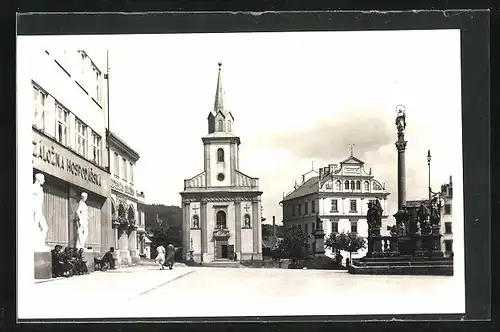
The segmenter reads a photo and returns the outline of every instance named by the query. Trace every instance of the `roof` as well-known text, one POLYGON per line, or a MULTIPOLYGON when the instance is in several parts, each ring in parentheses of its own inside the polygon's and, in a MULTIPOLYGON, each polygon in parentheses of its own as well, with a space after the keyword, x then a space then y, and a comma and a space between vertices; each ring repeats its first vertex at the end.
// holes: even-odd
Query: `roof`
POLYGON ((319 178, 318 176, 313 176, 315 177, 312 177, 302 184, 297 188, 286 196, 282 201, 285 201, 300 197, 306 196, 315 193, 319 192, 319 188, 318 184, 319 178))
POLYGON ((140 158, 139 154, 134 150, 123 140, 114 133, 108 130, 108 138, 111 146, 116 147, 120 149, 129 157, 135 162, 139 160, 140 158))
POLYGON ((343 164, 363 164, 365 163, 361 160, 357 158, 352 155, 351 156, 344 160, 340 162, 341 166, 343 164))

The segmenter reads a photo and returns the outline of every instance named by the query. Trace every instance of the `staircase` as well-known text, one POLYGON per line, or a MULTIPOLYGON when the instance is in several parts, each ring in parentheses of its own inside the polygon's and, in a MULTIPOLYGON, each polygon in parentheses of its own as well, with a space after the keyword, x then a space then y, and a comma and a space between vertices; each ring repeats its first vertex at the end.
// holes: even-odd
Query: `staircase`
POLYGON ((217 260, 210 262, 203 262, 202 266, 205 267, 209 267, 228 268, 239 268, 241 267, 240 262, 227 259, 228 260, 217 260))
POLYGON ((367 274, 390 275, 434 275, 453 276, 453 260, 448 258, 438 257, 434 258, 426 257, 399 257, 373 258, 364 257, 358 260, 354 260, 348 268, 349 273, 354 274, 367 274))

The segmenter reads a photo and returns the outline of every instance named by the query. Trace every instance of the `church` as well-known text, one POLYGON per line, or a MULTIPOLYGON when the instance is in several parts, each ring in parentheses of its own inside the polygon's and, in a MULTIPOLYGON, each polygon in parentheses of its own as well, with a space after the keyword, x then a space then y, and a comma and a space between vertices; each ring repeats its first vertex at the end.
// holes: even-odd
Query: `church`
POLYGON ((262 192, 259 188, 259 179, 242 173, 239 166, 239 152, 240 138, 234 134, 234 115, 225 108, 224 103, 221 75, 221 62, 219 64, 214 106, 208 115, 208 134, 202 137, 204 158, 204 167, 202 172, 184 181, 184 189, 181 193, 183 220, 182 226, 184 254, 188 260, 192 258, 195 262, 203 262, 262 259, 261 208, 261 198, 262 192))

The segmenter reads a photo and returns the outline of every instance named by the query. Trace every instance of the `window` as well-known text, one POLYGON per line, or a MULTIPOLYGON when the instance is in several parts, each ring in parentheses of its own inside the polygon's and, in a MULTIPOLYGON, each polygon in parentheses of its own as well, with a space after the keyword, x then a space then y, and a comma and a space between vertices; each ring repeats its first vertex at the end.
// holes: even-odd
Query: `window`
POLYGON ((444 241, 445 247, 445 252, 450 253, 453 251, 453 245, 452 247, 453 241, 451 240, 446 240, 444 241))
POLYGON ((34 111, 34 123, 35 127, 41 130, 45 130, 45 110, 47 97, 47 93, 46 93, 37 87, 33 85, 34 97, 34 102, 35 106, 34 111))
POLYGON ((101 101, 101 74, 99 70, 95 67, 94 66, 94 70, 96 78, 96 100, 99 104, 101 101))
POLYGON ((316 202, 314 199, 311 203, 311 212, 314 213, 316 212, 316 202))
POLYGON ((122 168, 121 175, 122 179, 127 180, 127 160, 124 158, 122 158, 122 165, 121 163, 122 168))
POLYGON ((134 174, 133 169, 133 165, 130 161, 129 166, 129 181, 132 185, 134 183, 133 180, 134 182, 133 172, 134 174))
POLYGON ((352 222, 351 223, 351 233, 357 233, 358 231, 357 223, 358 222, 354 221, 352 222))
POLYGON ((350 212, 357 212, 357 201, 355 200, 350 200, 350 212))
POLYGON ((338 191, 342 190, 341 189, 341 181, 339 180, 337 180, 335 184, 337 192, 338 191))
POLYGON ((309 205, 308 202, 305 202, 304 207, 305 211, 304 214, 308 214, 309 213, 308 210, 309 205))
POLYGON ((338 222, 336 221, 332 221, 332 233, 338 233, 338 222))
POLYGON ((452 223, 450 222, 445 222, 445 234, 451 234, 452 232, 452 223))
POLYGON ((307 235, 309 230, 308 229, 308 224, 305 224, 305 232, 307 235))
POLYGON ((295 204, 292 204, 292 216, 295 216, 296 214, 296 208, 295 204))
POLYGON ((218 130, 219 132, 223 131, 223 120, 218 120, 218 130))
POLYGON ((370 185, 368 181, 365 181, 364 184, 364 188, 365 192, 369 192, 370 190, 370 185))
POLYGON ((102 164, 101 163, 101 138, 98 134, 93 131, 92 132, 92 161, 98 165, 102 164))
POLYGON ((345 190, 348 190, 349 188, 349 181, 345 181, 345 190))
POLYGON ((218 211, 216 215, 216 221, 218 230, 219 229, 225 229, 226 227, 226 213, 223 211, 218 211))
POLYGON ((228 128, 228 132, 231 132, 232 128, 231 127, 231 123, 230 119, 227 123, 228 128))
POLYGON ((331 212, 338 212, 338 203, 337 199, 332 199, 331 202, 331 212))
POLYGON ((446 214, 451 214, 451 204, 445 204, 444 207, 445 211, 443 212, 446 214))
POLYGON ((311 223, 311 229, 314 234, 315 228, 315 223, 311 223))
POLYGON ((358 181, 356 181, 356 190, 361 190, 361 183, 358 179, 358 181))
POLYGON ((115 152, 114 155, 114 174, 117 178, 119 175, 119 157, 118 153, 115 152))
POLYGON ((302 208, 301 204, 298 204, 298 214, 299 216, 302 215, 302 208))
POLYGON ((88 127, 76 118, 76 151, 80 154, 85 157, 87 157, 88 141, 88 136, 87 131, 88 127))
POLYGON ((354 180, 351 180, 351 190, 354 190, 355 188, 355 184, 354 180))
POLYGON ((217 161, 220 162, 224 162, 224 150, 221 148, 220 147, 217 151, 217 161))
POLYGON ((65 145, 69 144, 68 143, 68 124, 69 112, 62 107, 62 106, 56 103, 56 114, 57 118, 56 123, 56 140, 62 144, 65 145))

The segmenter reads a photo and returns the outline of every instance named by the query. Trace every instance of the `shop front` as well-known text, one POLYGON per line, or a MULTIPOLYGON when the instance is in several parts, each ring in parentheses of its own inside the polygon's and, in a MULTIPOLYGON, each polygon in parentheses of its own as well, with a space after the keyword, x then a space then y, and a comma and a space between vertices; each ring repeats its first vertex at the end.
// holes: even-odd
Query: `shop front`
POLYGON ((109 173, 103 168, 94 164, 47 136, 34 130, 33 135, 33 182, 36 174, 40 173, 44 175, 45 179, 43 186, 43 206, 42 211, 48 225, 48 230, 46 238, 46 245, 52 248, 56 245, 67 246, 75 246, 77 234, 77 220, 76 215, 79 203, 83 193, 87 193, 88 221, 88 237, 84 245, 90 252, 105 253, 113 243, 113 234, 111 230, 110 177, 109 173))

